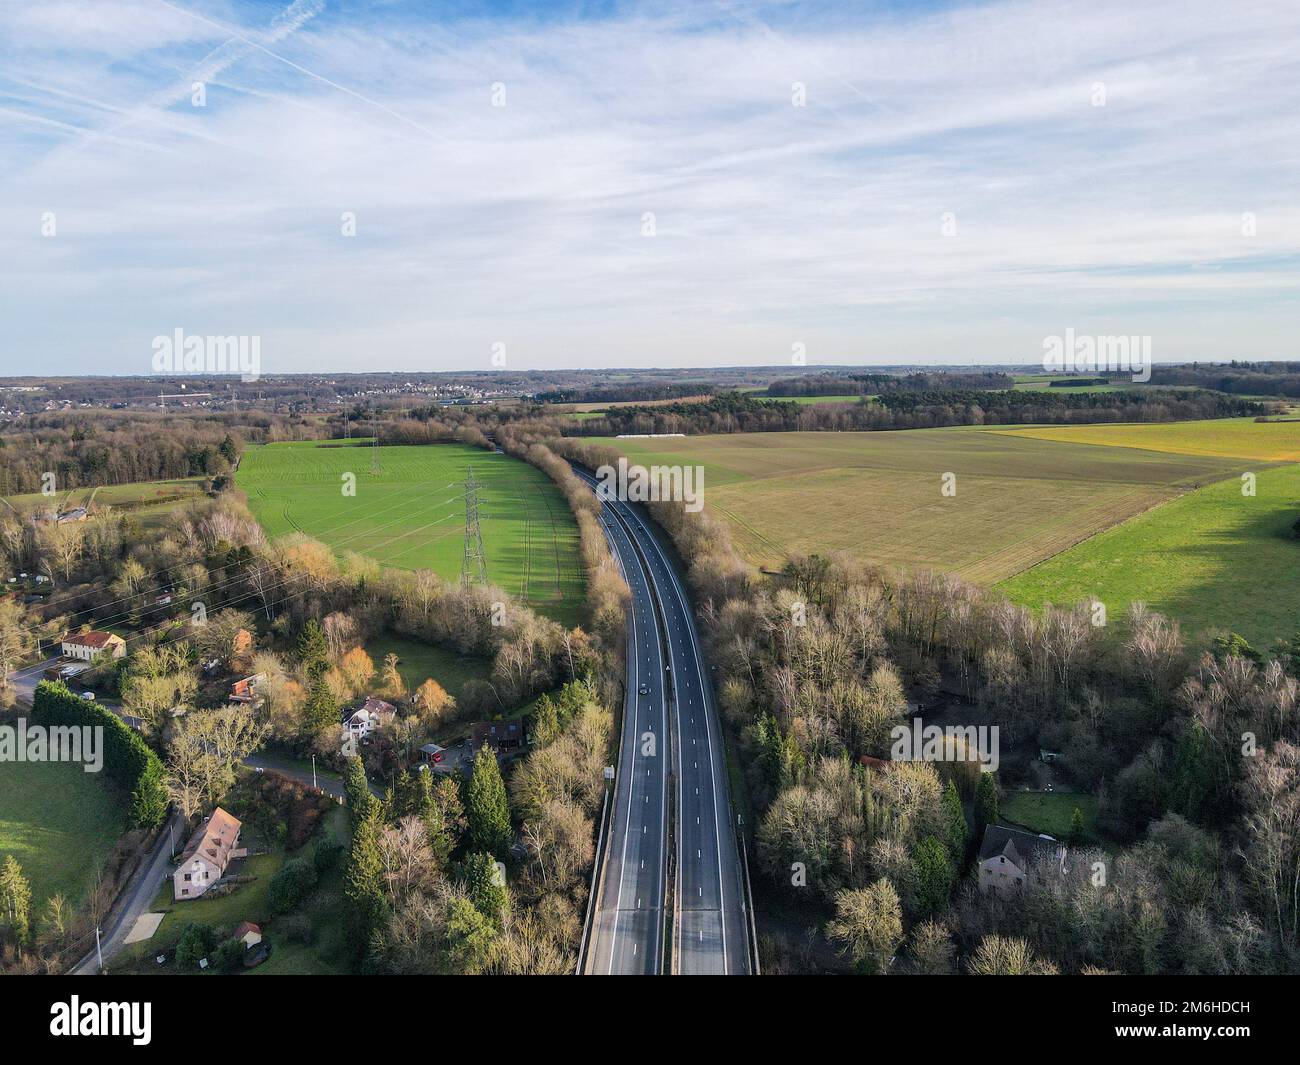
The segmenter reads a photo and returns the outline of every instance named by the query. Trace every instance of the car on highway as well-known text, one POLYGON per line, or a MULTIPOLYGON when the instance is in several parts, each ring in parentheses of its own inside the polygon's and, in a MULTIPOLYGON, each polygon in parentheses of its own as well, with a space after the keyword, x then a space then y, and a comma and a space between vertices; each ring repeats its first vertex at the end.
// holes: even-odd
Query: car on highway
POLYGON ((648 695, 650 692, 650 688, 646 683, 642 683, 639 688, 639 695, 648 695))

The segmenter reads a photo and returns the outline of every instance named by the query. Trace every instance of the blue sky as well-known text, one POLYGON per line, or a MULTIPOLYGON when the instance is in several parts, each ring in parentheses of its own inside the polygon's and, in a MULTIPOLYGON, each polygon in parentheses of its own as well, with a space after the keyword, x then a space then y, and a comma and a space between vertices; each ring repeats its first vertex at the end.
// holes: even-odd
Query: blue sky
POLYGON ((149 373, 153 337, 174 333, 260 336, 264 372, 483 369, 500 343, 512 368, 783 363, 798 343, 811 363, 1035 362, 1048 334, 1149 334, 1155 359, 1299 358, 1300 194, 1300 6, 1286 2, 853 3, 462 3, 180 0, 50 0, 0 5, 0 373, 149 373))

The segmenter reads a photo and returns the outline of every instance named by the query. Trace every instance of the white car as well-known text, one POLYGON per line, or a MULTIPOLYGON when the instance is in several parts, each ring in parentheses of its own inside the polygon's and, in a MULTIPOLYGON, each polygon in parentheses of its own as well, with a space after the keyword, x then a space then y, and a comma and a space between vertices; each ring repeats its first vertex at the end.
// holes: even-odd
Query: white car
POLYGON ((81 693, 81 698, 84 700, 93 702, 96 698, 94 693, 89 691, 85 691, 81 693))

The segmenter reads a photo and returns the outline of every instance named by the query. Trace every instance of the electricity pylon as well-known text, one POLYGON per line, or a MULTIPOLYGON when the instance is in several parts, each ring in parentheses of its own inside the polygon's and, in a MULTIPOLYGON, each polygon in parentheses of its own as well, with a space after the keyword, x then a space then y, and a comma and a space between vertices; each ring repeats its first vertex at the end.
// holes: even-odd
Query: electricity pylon
POLYGON ((482 585, 487 583, 485 559, 480 524, 478 491, 482 486, 475 480, 471 466, 467 471, 467 479, 463 484, 465 491, 465 522, 464 545, 461 575, 461 588, 466 588, 475 583, 482 585))
POLYGON ((376 408, 374 412, 373 427, 373 434, 371 465, 371 471, 372 475, 378 475, 381 471, 381 463, 379 449, 379 422, 378 409, 376 408))

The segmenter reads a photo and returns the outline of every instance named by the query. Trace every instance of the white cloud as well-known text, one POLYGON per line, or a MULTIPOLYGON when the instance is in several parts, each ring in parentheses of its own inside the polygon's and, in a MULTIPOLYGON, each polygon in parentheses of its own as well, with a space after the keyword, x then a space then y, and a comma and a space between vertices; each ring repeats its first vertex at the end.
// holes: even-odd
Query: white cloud
POLYGON ((262 334, 268 370, 486 367, 492 340, 506 339, 514 365, 696 364, 784 360, 793 339, 816 340, 810 360, 1033 360, 1043 334, 1072 326, 1155 335, 1159 357, 1288 356, 1300 249, 1294 131, 1300 76, 1287 47, 1300 22, 1293 4, 1150 3, 1000 3, 917 16, 806 14, 803 6, 718 4, 632 10, 604 21, 415 22, 404 5, 357 9, 287 1, 277 19, 264 8, 191 4, 193 19, 164 4, 58 3, 42 23, 0 12, 0 143, 0 306, 19 346, 0 351, 0 371, 17 372, 36 350, 74 371, 146 369, 149 337, 171 329, 262 334), (196 69, 209 80, 207 108, 190 108, 186 89, 196 69), (141 24, 134 37, 104 23, 104 8, 141 24), (39 236, 40 212, 57 212, 58 237, 39 236), (358 237, 340 235, 341 212, 356 212, 358 237), (790 106, 793 81, 807 84, 808 107, 790 106), (79 7, 101 31, 72 34, 79 7), (492 83, 505 83, 507 107, 491 106, 492 83), (643 213, 655 213, 656 237, 640 236, 643 213), (940 234, 943 212, 956 214, 956 236, 940 234), (1243 212, 1257 215, 1256 236, 1242 236, 1243 212), (1105 83, 1106 106, 1092 106, 1093 83, 1105 83))

